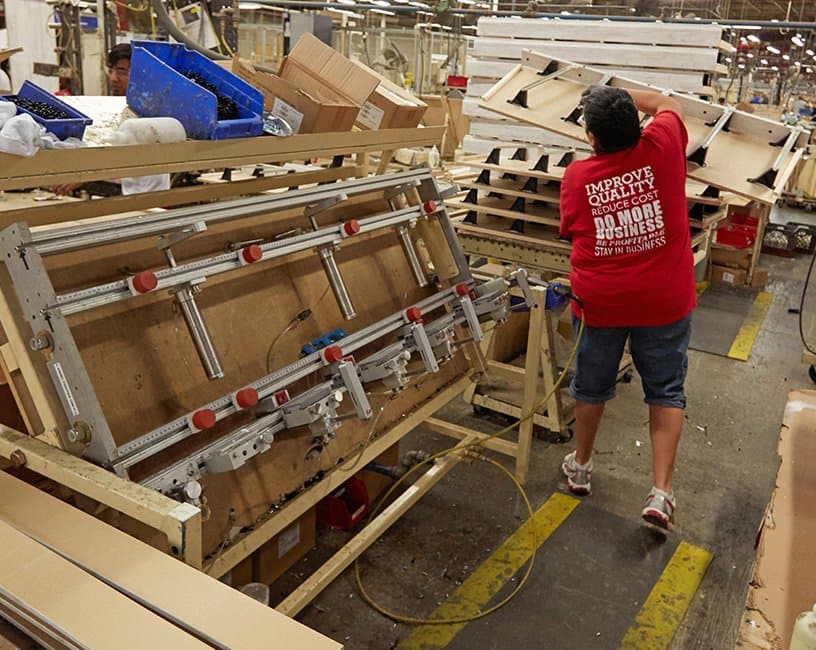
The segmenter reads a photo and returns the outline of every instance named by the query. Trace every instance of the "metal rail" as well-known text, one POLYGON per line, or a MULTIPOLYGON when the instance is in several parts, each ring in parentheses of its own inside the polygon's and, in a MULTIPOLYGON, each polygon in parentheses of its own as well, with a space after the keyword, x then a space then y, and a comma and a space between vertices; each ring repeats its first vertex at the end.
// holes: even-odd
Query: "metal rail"
MULTIPOLYGON (((31 241, 21 243, 22 248, 33 247, 43 256, 104 245, 108 243, 174 232, 198 223, 207 225, 265 214, 271 212, 307 206, 337 195, 339 184, 333 184, 302 189, 297 192, 284 192, 279 194, 231 200, 207 205, 181 208, 125 219, 116 219, 74 226, 36 230, 32 232, 31 241)), ((415 180, 420 181, 432 177, 429 169, 420 169, 404 172, 342 182, 342 192, 350 196, 373 192, 415 180)))
MULTIPOLYGON (((238 250, 173 266, 153 272, 158 282, 155 290, 172 289, 213 276, 242 268, 244 264, 241 260, 242 251, 238 250)), ((50 305, 48 309, 58 309, 66 316, 134 297, 128 278, 68 293, 58 295, 56 304, 50 305)), ((343 224, 337 224, 326 228, 259 245, 263 255, 260 261, 267 261, 295 253, 332 245, 343 239, 343 224)), ((422 207, 416 206, 397 211, 373 216, 359 220, 359 234, 374 232, 381 229, 408 223, 423 216, 422 207)))

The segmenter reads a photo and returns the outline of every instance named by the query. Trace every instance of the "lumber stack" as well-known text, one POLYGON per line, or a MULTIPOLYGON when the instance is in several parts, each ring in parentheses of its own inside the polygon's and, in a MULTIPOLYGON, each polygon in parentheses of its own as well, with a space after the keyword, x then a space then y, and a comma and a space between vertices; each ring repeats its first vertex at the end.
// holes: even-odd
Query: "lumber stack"
MULTIPOLYGON (((520 147, 513 151, 496 147, 485 159, 476 155, 466 158, 461 162, 476 171, 475 175, 464 176, 456 180, 463 193, 445 203, 456 216, 454 224, 465 252, 474 256, 483 256, 509 263, 520 264, 540 273, 569 273, 571 243, 558 235, 560 186, 566 166, 574 160, 585 157, 584 153, 553 151, 531 159, 528 148, 520 147)), ((703 184, 690 181, 686 184, 692 245, 696 263, 705 257, 710 243, 711 231, 727 216, 723 197, 703 184)))
POLYGON ((471 79, 464 105, 465 114, 471 117, 471 130, 463 145, 464 154, 486 154, 498 144, 522 143, 535 146, 543 145, 578 146, 575 141, 500 117, 490 111, 479 107, 479 98, 516 65, 520 62, 522 50, 527 49, 594 67, 638 81, 689 93, 710 96, 713 79, 727 70, 719 59, 734 48, 722 40, 722 27, 715 25, 694 25, 646 22, 629 22, 503 18, 486 18, 479 19, 477 35, 467 60, 466 71, 471 79))

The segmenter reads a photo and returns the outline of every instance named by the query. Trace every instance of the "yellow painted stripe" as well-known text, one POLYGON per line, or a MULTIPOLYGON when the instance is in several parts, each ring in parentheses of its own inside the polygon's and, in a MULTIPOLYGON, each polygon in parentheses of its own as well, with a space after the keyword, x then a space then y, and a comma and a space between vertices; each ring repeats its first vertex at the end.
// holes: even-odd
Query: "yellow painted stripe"
POLYGON ((732 344, 727 356, 730 358, 747 362, 755 340, 758 334, 773 299, 772 293, 764 292, 760 292, 756 297, 739 331, 732 344))
MULTIPOLYGON (((577 506, 580 500, 556 492, 534 514, 532 518, 527 521, 502 543, 500 547, 464 581, 462 585, 439 606, 430 618, 435 619, 467 617, 479 613, 529 559, 531 554, 532 529, 534 530, 537 547, 544 543, 577 506)), ((466 624, 448 625, 430 625, 418 626, 398 647, 402 650, 427 650, 446 647, 466 624)))
POLYGON ((668 648, 687 610, 712 559, 709 552, 681 541, 648 597, 637 616, 634 625, 628 630, 621 643, 620 650, 662 650, 668 648))

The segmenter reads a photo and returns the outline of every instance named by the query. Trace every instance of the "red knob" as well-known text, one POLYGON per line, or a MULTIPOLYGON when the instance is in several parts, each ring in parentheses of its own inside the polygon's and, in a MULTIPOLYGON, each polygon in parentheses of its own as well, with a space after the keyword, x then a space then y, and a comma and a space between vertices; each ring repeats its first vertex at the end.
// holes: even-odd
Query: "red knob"
POLYGON ((347 236, 351 236, 355 235, 360 232, 360 226, 359 222, 355 219, 351 219, 351 220, 343 224, 343 231, 347 236))
POLYGON ((235 403, 242 409, 248 408, 256 405, 259 400, 259 396, 256 390, 248 387, 237 391, 235 395, 235 403))
POLYGON ((251 264, 261 260, 263 256, 263 252, 260 246, 256 244, 251 244, 241 250, 241 254, 243 259, 246 263, 251 264))
POLYGON ((323 355, 324 360, 328 363, 334 363, 342 360, 343 356, 342 349, 338 346, 329 346, 324 350, 323 355))
POLYGON ((455 290, 456 294, 463 297, 470 294, 470 289, 467 283, 463 282, 456 285, 455 290))
POLYGON ((277 406, 280 406, 290 401, 290 396, 287 390, 281 390, 274 394, 274 399, 277 406))
POLYGON ((424 212, 429 214, 435 212, 437 208, 437 203, 433 200, 428 200, 423 203, 423 208, 424 212))
POLYGON ((409 322, 419 322, 422 318, 422 313, 421 308, 414 306, 408 308, 405 312, 405 316, 409 322))
POLYGON ((157 288, 158 280, 155 274, 150 271, 144 271, 135 275, 132 279, 132 284, 133 288, 136 292, 141 294, 149 292, 157 288))
POLYGON ((214 410, 207 408, 198 410, 194 413, 191 419, 192 423, 195 428, 200 430, 212 428, 216 422, 216 416, 214 410))

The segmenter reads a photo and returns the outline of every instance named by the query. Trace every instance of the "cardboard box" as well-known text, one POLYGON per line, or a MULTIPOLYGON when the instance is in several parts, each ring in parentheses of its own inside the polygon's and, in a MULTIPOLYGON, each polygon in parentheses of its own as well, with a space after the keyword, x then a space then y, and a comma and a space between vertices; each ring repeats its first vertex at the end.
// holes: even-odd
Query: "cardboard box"
POLYGON ((316 534, 316 511, 313 506, 296 522, 273 538, 259 549, 254 556, 254 581, 271 584, 315 546, 316 534))
POLYGON ((710 281, 712 282, 728 284, 732 286, 741 286, 745 285, 747 277, 747 272, 742 269, 737 269, 729 267, 725 267, 712 264, 710 274, 710 281))
POLYGON ((361 107, 355 123, 362 129, 412 128, 418 125, 427 109, 426 104, 386 78, 360 63, 352 61, 310 34, 304 34, 281 64, 279 76, 297 85, 308 92, 315 88, 327 87, 361 107))
POLYGON ((711 259, 712 263, 720 266, 749 270, 750 265, 752 250, 749 248, 740 249, 742 248, 725 247, 718 245, 712 245, 711 250, 711 259))
POLYGON ((325 85, 312 85, 307 88, 301 87, 276 75, 257 71, 249 62, 240 60, 236 57, 232 62, 225 62, 225 67, 242 79, 260 90, 264 97, 264 110, 280 117, 290 124, 296 133, 314 133, 348 131, 352 128, 359 112, 359 104, 354 103, 325 85))
POLYGON ((763 288, 766 286, 768 279, 768 270, 766 269, 757 267, 754 271, 750 285, 751 287, 758 288, 763 288))

